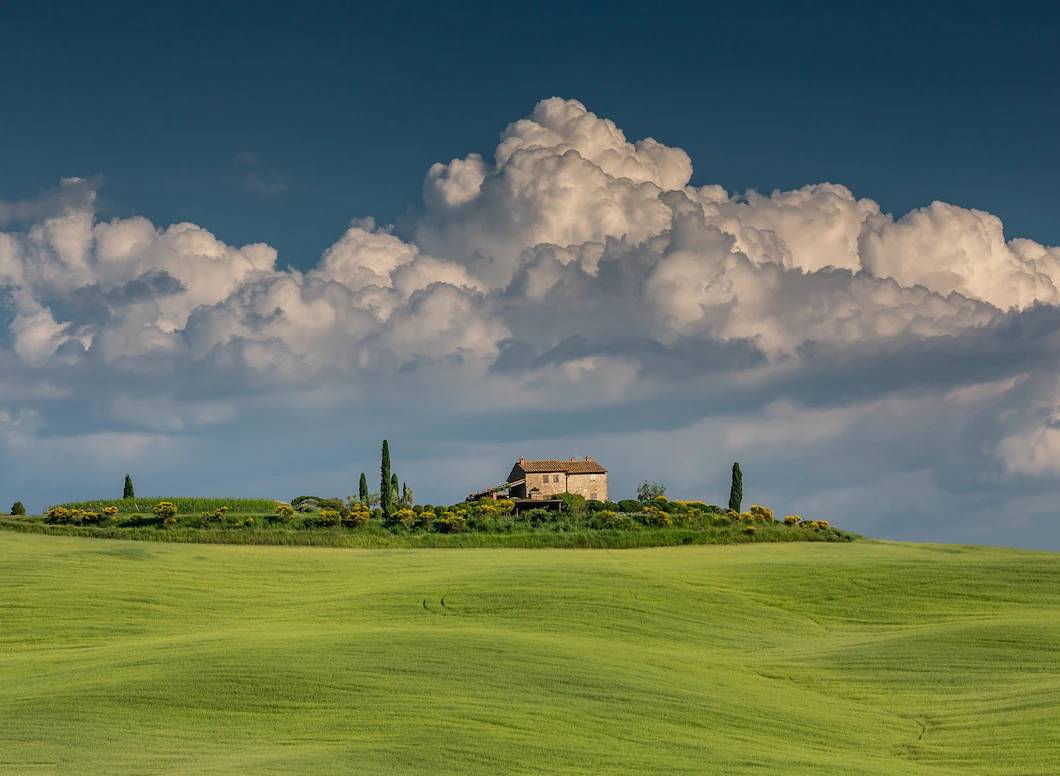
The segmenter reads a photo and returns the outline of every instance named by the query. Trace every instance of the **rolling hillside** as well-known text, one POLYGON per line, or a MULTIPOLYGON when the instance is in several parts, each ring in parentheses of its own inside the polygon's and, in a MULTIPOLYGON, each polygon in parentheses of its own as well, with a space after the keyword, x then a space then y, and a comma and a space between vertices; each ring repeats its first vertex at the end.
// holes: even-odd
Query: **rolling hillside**
POLYGON ((1053 774, 1060 759, 1060 555, 995 549, 862 542, 851 544, 770 544, 630 550, 355 550, 143 543, 3 533, 0 546, 0 773, 556 773, 1053 774))

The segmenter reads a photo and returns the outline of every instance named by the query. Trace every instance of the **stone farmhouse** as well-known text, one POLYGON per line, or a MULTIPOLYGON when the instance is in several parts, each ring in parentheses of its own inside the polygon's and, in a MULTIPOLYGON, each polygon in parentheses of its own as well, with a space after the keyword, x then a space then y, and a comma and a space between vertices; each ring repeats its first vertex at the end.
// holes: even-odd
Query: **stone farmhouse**
POLYGON ((572 458, 568 460, 530 460, 520 457, 513 467, 508 479, 510 497, 517 499, 547 500, 565 492, 581 495, 587 499, 604 501, 608 499, 607 469, 587 455, 584 460, 572 458))

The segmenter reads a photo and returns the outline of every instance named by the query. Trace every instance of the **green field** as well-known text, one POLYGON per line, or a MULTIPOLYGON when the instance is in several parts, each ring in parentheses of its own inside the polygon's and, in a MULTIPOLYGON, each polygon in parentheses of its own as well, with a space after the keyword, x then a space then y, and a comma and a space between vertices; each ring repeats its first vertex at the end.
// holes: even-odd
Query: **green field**
POLYGON ((1009 550, 865 542, 738 545, 627 550, 368 550, 175 544, 98 540, 1 532, 0 551, 0 773, 337 774, 341 773, 1056 774, 1060 760, 1060 555, 1009 550))

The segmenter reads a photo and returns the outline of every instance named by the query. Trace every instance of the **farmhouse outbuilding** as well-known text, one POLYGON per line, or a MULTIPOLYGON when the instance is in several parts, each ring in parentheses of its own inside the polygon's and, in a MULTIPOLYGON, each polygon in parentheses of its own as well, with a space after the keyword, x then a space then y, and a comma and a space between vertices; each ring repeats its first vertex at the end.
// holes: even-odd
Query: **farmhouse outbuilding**
POLYGON ((508 478, 510 497, 517 499, 546 500, 565 492, 581 495, 585 498, 603 501, 608 499, 607 469, 589 455, 583 459, 555 460, 529 460, 521 456, 513 467, 508 478))

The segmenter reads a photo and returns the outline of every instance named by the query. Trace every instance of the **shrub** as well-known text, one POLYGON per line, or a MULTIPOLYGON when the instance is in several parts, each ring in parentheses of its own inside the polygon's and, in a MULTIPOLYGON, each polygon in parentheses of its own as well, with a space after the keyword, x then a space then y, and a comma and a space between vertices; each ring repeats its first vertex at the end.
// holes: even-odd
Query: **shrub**
POLYGON ((548 509, 540 508, 534 508, 524 512, 523 517, 532 524, 541 524, 552 520, 554 513, 548 509))
POLYGON ((783 520, 784 524, 788 526, 795 526, 800 523, 802 518, 798 515, 786 515, 783 520))
POLYGON ((338 511, 333 509, 321 509, 317 514, 317 524, 322 527, 334 527, 340 525, 340 515, 338 511))
POLYGON ((418 515, 412 510, 406 507, 393 512, 388 518, 388 522, 395 525, 400 525, 408 529, 415 528, 419 520, 418 515))
POLYGON ((21 501, 15 501, 12 505, 10 512, 10 515, 15 516, 26 515, 26 509, 21 501))
POLYGON ((586 501, 586 507, 588 511, 593 513, 601 511, 605 509, 605 503, 599 500, 591 499, 586 501))
POLYGON ((138 513, 134 513, 127 518, 124 522, 124 525, 134 527, 142 525, 146 522, 142 515, 138 513))
POLYGON ((448 511, 441 517, 436 519, 434 523, 435 529, 441 533, 457 533, 463 531, 466 527, 466 519, 462 514, 452 511, 448 511))
POLYGON ((558 497, 563 503, 563 509, 574 514, 582 514, 585 510, 586 500, 582 495, 565 492, 558 495, 558 497))
POLYGON ((293 506, 290 504, 281 502, 277 504, 276 513, 287 522, 292 517, 295 511, 293 506))
POLYGON ((70 510, 64 507, 58 506, 60 507, 52 507, 47 513, 46 522, 56 524, 60 524, 68 522, 70 518, 70 510))
POLYGON ((757 532, 757 528, 753 525, 747 525, 742 529, 743 533, 749 535, 753 535, 757 532))
POLYGON ((169 518, 175 517, 177 513, 177 506, 171 502, 163 501, 156 504, 153 509, 154 514, 162 518, 164 522, 169 518))
POLYGON ((628 529, 634 527, 634 522, 631 516, 625 513, 619 513, 612 510, 601 510, 594 515, 593 527, 603 529, 628 529))
POLYGON ((351 527, 356 528, 362 527, 368 522, 370 515, 368 508, 364 505, 356 505, 342 521, 351 527))
POLYGON ((643 511, 641 514, 641 519, 645 525, 660 527, 671 526, 673 522, 670 514, 654 506, 649 505, 644 507, 643 511))
POLYGON ((620 501, 619 501, 617 506, 619 511, 627 513, 639 513, 642 509, 641 501, 629 499, 625 499, 620 501))
POLYGON ((774 514, 772 509, 759 505, 755 504, 750 507, 750 513, 754 519, 763 522, 772 522, 774 519, 774 514))
POLYGON ((111 505, 103 507, 102 511, 106 516, 111 517, 115 516, 118 512, 118 507, 111 505))
POLYGON ((510 499, 498 499, 495 504, 498 514, 505 515, 511 514, 514 508, 514 500, 510 499))
POLYGON ((169 529, 175 527, 177 522, 175 515, 170 515, 163 517, 162 524, 166 529, 169 529))

